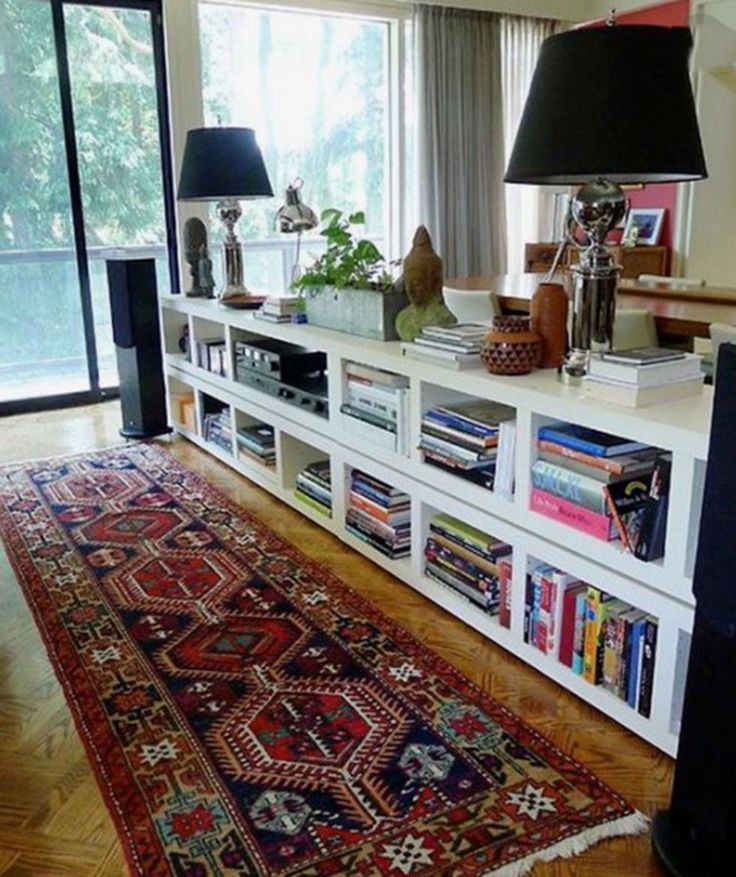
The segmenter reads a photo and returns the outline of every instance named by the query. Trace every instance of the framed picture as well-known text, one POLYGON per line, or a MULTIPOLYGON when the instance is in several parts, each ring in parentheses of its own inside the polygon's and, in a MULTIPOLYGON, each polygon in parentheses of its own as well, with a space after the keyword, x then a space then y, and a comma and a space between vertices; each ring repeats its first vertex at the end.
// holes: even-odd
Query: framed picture
POLYGON ((629 210, 623 235, 623 241, 632 244, 653 246, 658 244, 665 212, 665 208, 633 208, 629 210))

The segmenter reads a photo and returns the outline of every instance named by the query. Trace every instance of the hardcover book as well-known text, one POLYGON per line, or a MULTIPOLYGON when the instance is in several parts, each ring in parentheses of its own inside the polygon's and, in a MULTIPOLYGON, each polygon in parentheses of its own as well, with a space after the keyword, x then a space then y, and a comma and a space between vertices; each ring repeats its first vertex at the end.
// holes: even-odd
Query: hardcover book
POLYGON ((570 423, 559 423, 541 427, 538 432, 538 439, 547 440, 597 457, 607 457, 633 453, 651 447, 645 443, 633 441, 576 424, 570 423))

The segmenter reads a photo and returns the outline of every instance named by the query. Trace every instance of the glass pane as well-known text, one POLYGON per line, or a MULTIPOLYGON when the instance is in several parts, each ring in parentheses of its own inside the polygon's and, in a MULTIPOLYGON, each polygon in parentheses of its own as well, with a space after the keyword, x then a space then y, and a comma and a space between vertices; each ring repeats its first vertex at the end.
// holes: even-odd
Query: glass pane
POLYGON ((0 400, 4 401, 89 390, 82 312, 74 248, 65 152, 50 4, 41 0, 1 0, 0 5, 0 400))
POLYGON ((118 382, 112 337, 105 263, 110 247, 135 248, 130 254, 138 258, 149 256, 157 258, 158 277, 166 279, 160 291, 169 292, 166 246, 166 233, 151 19, 149 11, 70 5, 64 8, 81 181, 101 386, 115 386, 118 382))
MULTIPOLYGON (((210 2, 199 4, 205 117, 206 125, 244 125, 255 129, 276 197, 272 199, 244 202, 239 234, 245 242, 277 238, 273 221, 287 184, 299 175, 304 179, 303 198, 318 212, 328 207, 367 213, 367 233, 379 243, 385 234, 387 210, 386 171, 388 160, 388 25, 384 22, 301 12, 266 10, 210 2)), ((309 234, 304 241, 305 251, 310 248, 309 234)), ((245 270, 248 283, 248 260, 246 252, 245 270)), ((221 231, 212 223, 216 239, 221 231)))

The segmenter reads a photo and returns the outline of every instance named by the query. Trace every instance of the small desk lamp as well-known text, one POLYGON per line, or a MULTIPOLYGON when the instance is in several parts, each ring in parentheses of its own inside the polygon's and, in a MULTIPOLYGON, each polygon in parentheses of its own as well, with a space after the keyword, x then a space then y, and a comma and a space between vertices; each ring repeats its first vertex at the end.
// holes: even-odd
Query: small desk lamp
POLYGON ((300 270, 299 262, 300 258, 301 238, 303 232, 311 230, 319 224, 319 220, 315 212, 301 200, 300 191, 304 181, 298 176, 294 182, 288 185, 285 194, 285 202, 276 213, 276 222, 280 232, 288 234, 297 233, 297 242, 295 258, 290 279, 292 284, 299 278, 300 270))
POLYGON ((178 200, 216 201, 218 214, 226 229, 224 245, 224 283, 218 297, 223 302, 251 295, 243 283, 243 262, 242 245, 235 235, 234 229, 242 213, 239 200, 271 197, 273 193, 260 150, 255 139, 255 132, 250 128, 219 127, 190 130, 187 135, 179 183, 178 200))
POLYGON ((707 176, 687 63, 693 40, 688 29, 651 26, 617 26, 612 17, 605 27, 572 30, 549 37, 542 46, 505 177, 505 182, 560 185, 583 184, 571 201, 571 218, 586 236, 579 264, 572 269, 572 346, 561 368, 561 381, 576 384, 586 372, 591 346, 611 347, 619 268, 603 240, 626 214, 626 200, 620 184, 676 182, 700 179, 707 176))

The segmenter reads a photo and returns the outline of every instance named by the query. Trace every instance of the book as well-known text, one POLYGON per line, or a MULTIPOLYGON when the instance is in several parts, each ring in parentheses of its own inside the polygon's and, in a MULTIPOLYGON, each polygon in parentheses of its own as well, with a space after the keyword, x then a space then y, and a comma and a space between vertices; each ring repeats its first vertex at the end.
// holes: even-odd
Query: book
POLYGON ((443 438, 440 438, 427 433, 423 432, 420 437, 419 447, 437 451, 441 453, 446 452, 453 456, 465 461, 472 462, 481 462, 496 458, 497 453, 495 449, 480 449, 476 448, 470 449, 465 448, 458 444, 443 438))
POLYGON ((341 408, 341 425, 346 434, 358 437, 378 447, 395 452, 397 451, 397 439, 395 427, 391 429, 389 424, 381 424, 374 422, 370 422, 364 417, 355 416, 353 412, 346 410, 344 404, 341 408))
POLYGON ((469 578, 484 592, 489 587, 498 588, 498 574, 497 570, 491 573, 465 557, 461 556, 454 550, 439 544, 436 540, 429 538, 426 543, 424 551, 426 558, 439 563, 469 578))
POLYGON ((587 610, 587 586, 584 586, 576 596, 575 601, 575 613, 573 639, 573 649, 571 669, 578 675, 582 675, 584 666, 584 643, 585 625, 587 610))
POLYGON ((607 605, 612 601, 612 597, 593 586, 588 586, 586 598, 586 610, 584 636, 583 667, 583 678, 587 681, 596 685, 601 683, 603 675, 604 640, 607 605))
POLYGON ((350 403, 344 403, 339 407, 342 414, 360 422, 374 426, 396 435, 397 429, 396 418, 389 418, 379 411, 357 406, 350 403))
MULTIPOLYGON (((570 461, 607 473, 618 476, 638 474, 643 471, 647 471, 652 468, 657 455, 660 453, 659 449, 648 446, 630 455, 620 455, 613 457, 602 457, 589 454, 548 440, 541 439, 536 443, 539 451, 565 458, 565 466, 570 461)), ((582 474, 591 474, 589 471, 582 474)))
POLYGON ((641 631, 641 626, 647 614, 634 607, 630 607, 622 616, 622 621, 625 627, 622 659, 619 670, 617 693, 621 699, 628 702, 631 694, 632 676, 636 678, 637 674, 638 651, 635 657, 635 637, 638 636, 637 629, 641 631))
POLYGON ((401 352, 403 356, 431 363, 441 363, 443 367, 450 367, 458 370, 472 368, 481 368, 482 364, 479 353, 461 353, 423 346, 413 342, 402 342, 401 347, 401 352))
POLYGON ((565 588, 562 603, 562 611, 558 659, 563 665, 572 668, 574 655, 576 624, 576 607, 578 596, 587 591, 587 585, 581 582, 575 582, 565 588))
POLYGON ((636 536, 632 536, 633 548, 636 557, 643 560, 650 561, 660 559, 664 554, 667 515, 672 463, 672 454, 662 454, 658 459, 651 477, 649 492, 642 512, 640 530, 636 536))
POLYGON ((637 543, 641 526, 642 517, 648 500, 653 473, 651 472, 645 475, 637 476, 625 481, 618 481, 610 484, 602 485, 608 510, 613 520, 624 548, 631 552, 637 543))
POLYGON ((498 444, 498 435, 477 436, 465 430, 446 426, 432 420, 425 416, 421 422, 421 432, 439 437, 468 448, 476 448, 480 450, 495 448, 498 444))
POLYGON ((368 366, 350 361, 345 364, 345 374, 355 378, 362 379, 375 385, 382 385, 395 388, 408 388, 409 384, 409 377, 373 367, 368 366))
POLYGON ((490 561, 481 554, 455 542, 440 534, 433 532, 427 541, 436 543, 438 547, 443 548, 454 553, 459 557, 476 566, 489 577, 498 577, 500 573, 500 564, 495 563, 490 561))
POLYGON ((480 354, 481 346, 480 339, 471 341, 441 339, 429 337, 420 334, 415 339, 413 343, 421 348, 425 347, 461 354, 480 354))
POLYGON ((302 491, 300 488, 296 488, 294 492, 295 497, 301 502, 323 515, 330 518, 332 514, 330 506, 327 506, 318 500, 302 491))
POLYGON ((395 525, 407 523, 411 520, 411 514, 409 501, 404 508, 387 508, 383 507, 364 496, 354 489, 351 489, 349 493, 349 502, 352 507, 362 510, 376 519, 386 524, 395 525))
POLYGON ((649 718, 651 714, 651 708, 657 640, 658 624, 657 619, 652 616, 647 616, 645 620, 645 627, 642 648, 642 653, 637 710, 642 716, 649 718))
POLYGON ((534 487, 560 497, 570 502, 590 510, 597 514, 607 514, 606 496, 603 491, 606 486, 598 480, 578 473, 564 467, 541 460, 537 460, 532 467, 531 476, 534 487))
POLYGON ((410 553, 410 546, 408 545, 394 548, 388 545, 378 537, 368 533, 352 523, 346 521, 346 530, 353 535, 391 559, 399 559, 403 557, 407 557, 410 553))
MULTIPOLYGON (((649 460, 642 460, 640 465, 621 473, 614 472, 585 463, 575 459, 545 450, 537 450, 537 459, 556 465, 562 466, 568 470, 598 481, 602 484, 608 484, 618 481, 627 480, 638 474, 650 474, 654 468, 655 458, 652 454, 649 460)), ((603 459, 615 459, 613 458, 599 458, 603 459)))
POLYGON ((500 423, 499 436, 499 442, 496 466, 496 475, 494 483, 494 492, 508 499, 512 498, 514 492, 515 480, 516 434, 516 423, 514 419, 500 423))
POLYGON ((661 363, 684 359, 686 355, 684 351, 655 347, 641 347, 628 350, 603 352, 599 355, 605 361, 615 363, 624 363, 638 365, 661 363))
POLYGON ((346 515, 346 520, 363 531, 379 538, 392 547, 409 544, 410 539, 410 529, 404 528, 399 531, 392 527, 373 518, 366 513, 354 508, 349 508, 346 515))
POLYGON ((627 684, 627 694, 626 699, 629 706, 635 709, 637 705, 638 690, 643 653, 643 644, 646 625, 646 615, 642 613, 632 624, 630 660, 630 666, 627 684))
POLYGON ((640 387, 650 387, 700 376, 702 356, 688 353, 675 360, 668 360, 649 363, 639 363, 628 361, 614 361, 599 354, 592 354, 590 360, 587 374, 592 378, 618 382, 640 387))
POLYGON ((582 379, 581 390, 581 395, 586 398, 597 401, 635 408, 675 401, 698 395, 702 391, 704 374, 690 379, 672 382, 655 386, 641 387, 605 381, 586 376, 582 379))
POLYGON ((495 462, 491 462, 486 466, 467 468, 460 466, 453 460, 425 450, 423 454, 424 462, 455 476, 461 478, 477 485, 484 489, 493 490, 495 478, 495 462))
POLYGON ((445 513, 435 514, 430 523, 430 529, 440 533, 452 541, 468 547, 472 550, 478 551, 481 555, 494 562, 500 557, 511 553, 511 546, 480 530, 445 513))
POLYGON ((426 412, 425 418, 449 427, 461 430, 483 438, 498 436, 501 424, 506 421, 515 420, 516 414, 515 409, 503 404, 480 399, 472 399, 466 401, 438 406, 426 412))
POLYGON ((597 430, 570 423, 559 423, 541 427, 538 432, 538 439, 547 440, 598 457, 605 457, 616 456, 620 454, 629 454, 649 448, 648 444, 629 440, 597 430))
POLYGON ((618 697, 619 670, 623 655, 624 625, 623 616, 631 607, 622 600, 616 599, 610 601, 607 608, 603 634, 604 652, 602 670, 602 686, 618 697))
POLYGON ((433 338, 446 339, 454 339, 463 340, 467 339, 476 340, 482 340, 492 327, 492 321, 475 323, 459 323, 452 326, 443 327, 439 326, 426 326, 421 331, 422 336, 433 338))
POLYGON ((618 533, 612 519, 604 514, 598 514, 538 488, 532 488, 530 504, 530 509, 547 517, 565 524, 596 538, 611 541, 618 539, 618 533))
POLYGON ((463 582, 455 579, 453 576, 432 563, 425 564, 425 574, 430 578, 436 581, 460 595, 487 613, 493 615, 497 614, 498 607, 483 594, 477 591, 463 582))
POLYGON ((304 492, 328 505, 331 504, 331 490, 311 480, 301 473, 298 473, 296 480, 296 486, 304 492))
POLYGON ((499 624, 509 630, 511 626, 511 606, 512 584, 512 560, 507 558, 499 562, 499 624))

